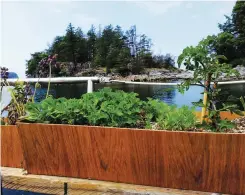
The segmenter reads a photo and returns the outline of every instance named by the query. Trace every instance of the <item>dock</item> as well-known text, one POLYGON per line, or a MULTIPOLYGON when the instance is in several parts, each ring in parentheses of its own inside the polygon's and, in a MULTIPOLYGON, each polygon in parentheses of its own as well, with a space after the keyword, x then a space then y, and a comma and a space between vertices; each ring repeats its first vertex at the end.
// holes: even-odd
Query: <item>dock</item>
POLYGON ((209 192, 200 192, 194 191, 163 188, 144 186, 128 184, 108 182, 91 180, 52 176, 26 174, 26 172, 22 169, 17 168, 1 167, 1 172, 2 186, 3 188, 19 190, 35 192, 39 193, 63 195, 67 194, 68 195, 104 195, 167 195, 222 195, 218 194, 209 192))

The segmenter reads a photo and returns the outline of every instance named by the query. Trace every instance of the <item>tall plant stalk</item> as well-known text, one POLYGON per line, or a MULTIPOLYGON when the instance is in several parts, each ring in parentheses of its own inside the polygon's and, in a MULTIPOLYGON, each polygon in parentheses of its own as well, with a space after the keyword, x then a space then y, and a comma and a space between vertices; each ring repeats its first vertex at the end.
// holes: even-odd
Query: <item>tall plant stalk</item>
POLYGON ((40 78, 39 76, 37 83, 35 85, 34 92, 32 98, 32 102, 34 102, 34 100, 36 93, 37 88, 41 86, 40 85, 39 82, 40 78))
POLYGON ((51 60, 49 63, 49 79, 47 92, 46 97, 47 99, 49 95, 50 86, 51 80, 51 60))
POLYGON ((49 78, 48 87, 47 91, 46 98, 48 98, 50 89, 51 80, 51 76, 52 66, 50 66, 54 63, 56 63, 57 54, 53 55, 52 57, 50 57, 48 61, 49 61, 49 78))

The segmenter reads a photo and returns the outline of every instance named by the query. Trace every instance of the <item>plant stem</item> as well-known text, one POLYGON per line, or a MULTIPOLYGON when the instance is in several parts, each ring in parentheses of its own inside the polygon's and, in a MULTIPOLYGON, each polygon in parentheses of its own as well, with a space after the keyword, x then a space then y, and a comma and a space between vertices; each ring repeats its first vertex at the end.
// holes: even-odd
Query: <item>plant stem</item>
POLYGON ((34 92, 32 98, 32 102, 34 102, 35 95, 36 93, 37 85, 39 82, 40 78, 39 76, 37 83, 35 85, 34 92))
POLYGON ((51 61, 49 64, 49 80, 48 87, 47 91, 46 98, 48 98, 50 88, 51 78, 51 61))
MULTIPOLYGON (((21 113, 21 107, 19 103, 18 105, 17 99, 16 101, 15 95, 13 91, 13 89, 8 89, 10 90, 10 94, 14 103, 16 104, 16 108, 19 113, 20 115, 21 113)), ((5 86, 10 86, 8 82, 6 80, 5 86)))
POLYGON ((203 103, 204 107, 202 108, 201 119, 201 124, 202 124, 205 118, 204 117, 206 114, 207 110, 208 94, 207 94, 210 90, 210 86, 212 75, 210 72, 208 75, 208 77, 206 81, 204 90, 203 103))

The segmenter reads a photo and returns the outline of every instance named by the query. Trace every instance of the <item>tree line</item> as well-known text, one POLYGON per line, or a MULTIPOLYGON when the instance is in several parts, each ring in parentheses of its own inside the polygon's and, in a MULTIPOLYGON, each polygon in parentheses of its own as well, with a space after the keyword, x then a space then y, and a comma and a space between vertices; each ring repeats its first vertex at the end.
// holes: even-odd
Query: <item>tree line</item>
POLYGON ((59 66, 53 67, 53 76, 72 76, 84 68, 89 69, 104 68, 107 75, 112 72, 117 72, 123 75, 126 75, 131 73, 136 74, 140 73, 145 68, 165 68, 174 67, 174 59, 170 54, 162 55, 153 55, 151 48, 152 44, 151 39, 144 34, 140 35, 136 34, 136 26, 133 26, 128 30, 124 32, 120 26, 113 27, 111 24, 102 29, 100 27, 97 31, 93 25, 87 33, 84 33, 80 27, 76 28, 70 23, 66 29, 66 33, 62 36, 56 36, 51 44, 46 50, 31 54, 31 59, 27 60, 26 67, 26 75, 29 77, 34 77, 38 76, 38 63, 44 58, 50 55, 58 54, 57 59, 59 66))
POLYGON ((222 24, 218 24, 219 28, 221 32, 216 35, 211 35, 207 36, 204 40, 201 41, 206 41, 208 45, 210 54, 211 53, 216 53, 217 55, 221 55, 225 56, 228 60, 222 60, 224 61, 229 64, 230 64, 234 67, 238 65, 242 65, 245 66, 245 1, 237 1, 234 7, 233 8, 231 16, 224 16, 226 17, 226 21, 222 24))

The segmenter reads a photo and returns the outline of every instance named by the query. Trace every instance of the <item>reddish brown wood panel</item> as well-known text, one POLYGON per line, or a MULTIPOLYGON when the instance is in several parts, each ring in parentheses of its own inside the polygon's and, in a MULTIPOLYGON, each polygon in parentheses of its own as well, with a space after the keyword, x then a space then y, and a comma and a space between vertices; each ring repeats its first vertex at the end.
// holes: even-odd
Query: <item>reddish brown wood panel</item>
POLYGON ((13 125, 9 126, 0 126, 1 130, 1 166, 7 167, 22 168, 23 166, 23 153, 22 149, 19 135, 18 131, 17 126, 13 125))
POLYGON ((19 127, 26 163, 28 173, 71 177, 88 178, 101 180, 155 186, 191 190, 245 195, 245 134, 224 134, 162 131, 138 130, 134 130, 115 128, 60 125, 28 124, 19 124, 19 127))

